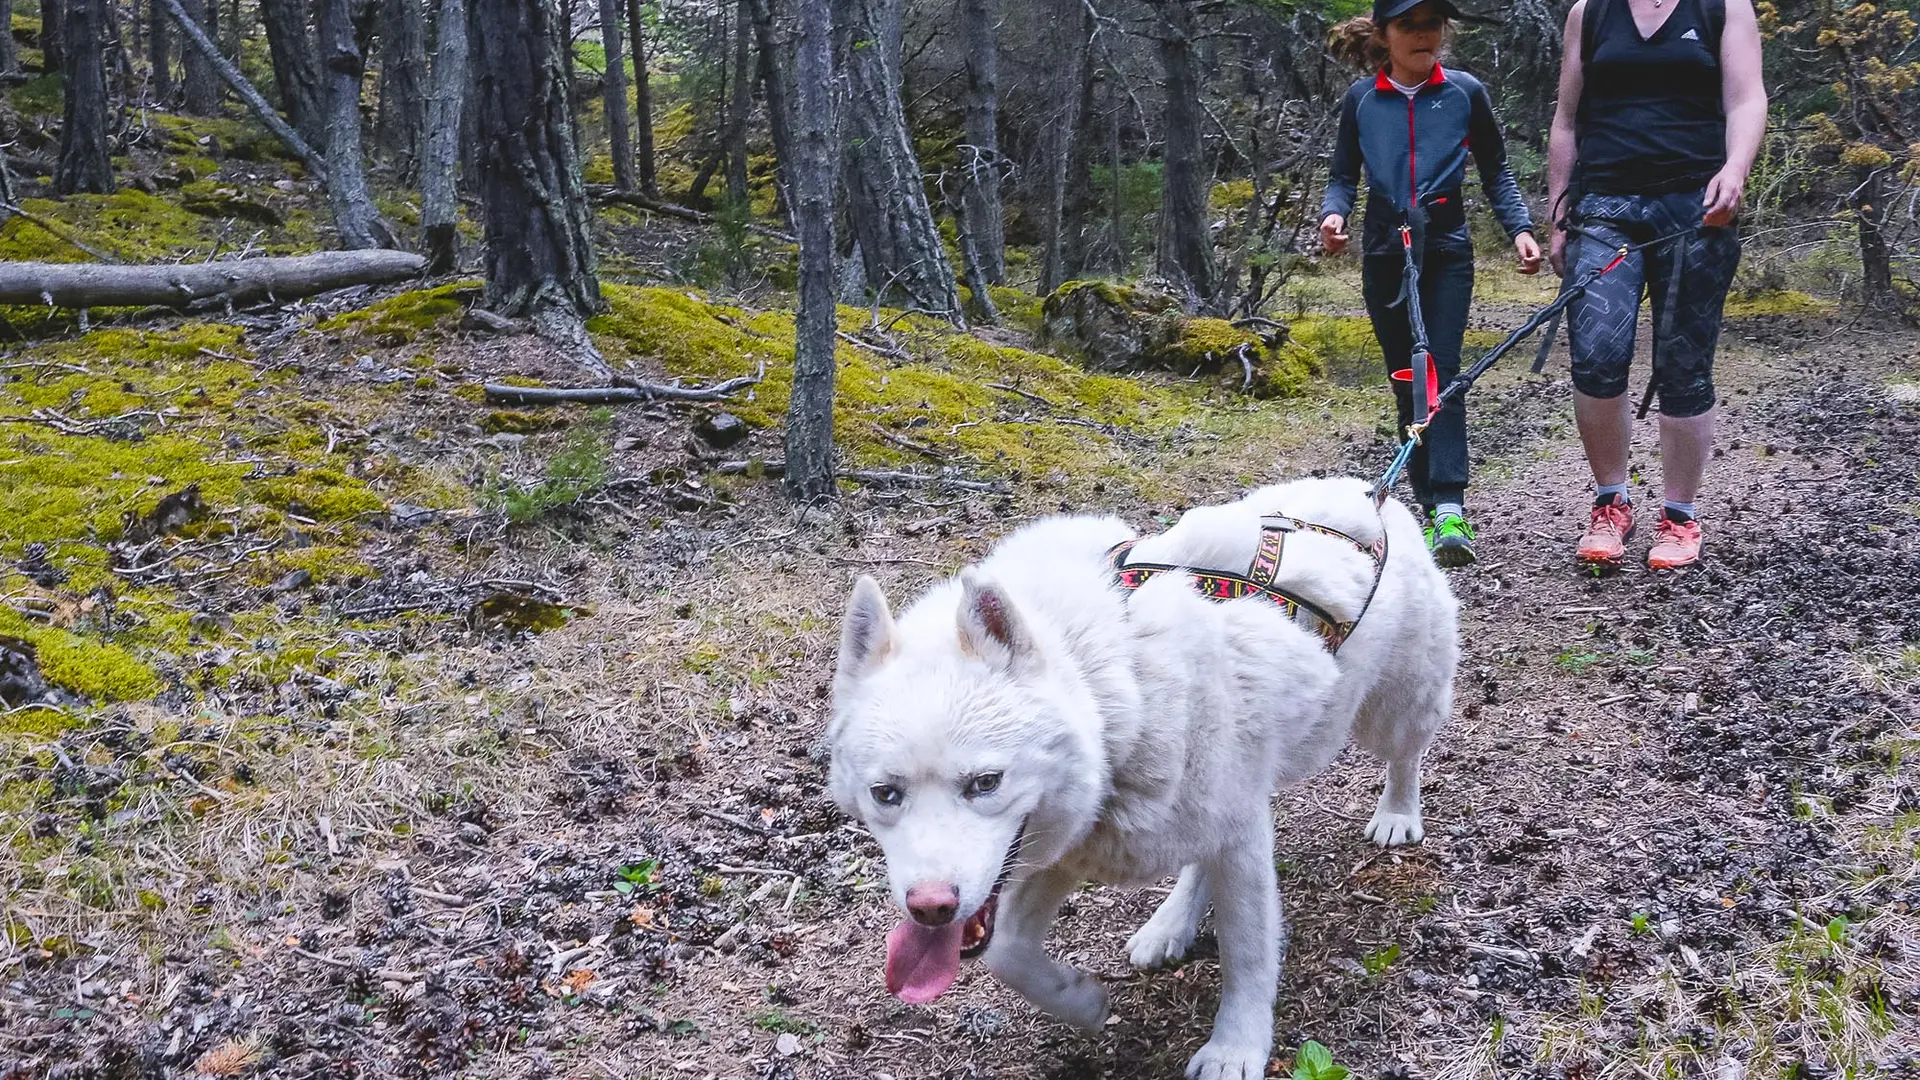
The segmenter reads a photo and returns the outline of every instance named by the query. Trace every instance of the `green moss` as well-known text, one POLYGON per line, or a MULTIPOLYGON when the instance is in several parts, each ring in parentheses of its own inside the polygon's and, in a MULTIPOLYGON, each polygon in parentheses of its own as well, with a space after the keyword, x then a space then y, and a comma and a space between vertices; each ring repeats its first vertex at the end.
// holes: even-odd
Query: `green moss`
POLYGON ((96 642, 61 629, 50 628, 27 621, 8 607, 0 607, 0 634, 21 638, 33 645, 42 675, 52 684, 94 702, 103 703, 147 699, 157 694, 163 685, 154 669, 118 646, 96 642))
POLYGON ((429 289, 408 291, 358 310, 344 313, 317 324, 316 330, 333 333, 356 332, 379 338, 382 344, 393 346, 411 343, 427 332, 441 328, 447 319, 465 312, 463 300, 474 295, 481 286, 479 281, 464 281, 429 289))
POLYGON ((264 503, 304 518, 317 521, 342 521, 385 509, 385 501, 361 482, 329 469, 320 468, 303 471, 293 477, 267 481, 257 493, 264 503))
POLYGON ((503 433, 530 434, 565 426, 565 421, 552 416, 505 410, 491 412, 483 419, 481 427, 488 433, 503 433))
MULTIPOLYGON (((205 248, 212 240, 210 221, 159 198, 129 187, 111 195, 75 195, 58 202, 35 199, 23 202, 23 209, 66 226, 83 241, 131 262, 160 262, 197 248, 205 248)), ((25 218, 13 217, 0 226, 0 259, 57 262, 88 262, 94 259, 71 244, 25 218)))
POLYGON ((284 549, 251 564, 248 577, 257 585, 271 584, 296 571, 306 570, 316 584, 331 584, 354 578, 368 579, 379 576, 375 568, 360 558, 353 549, 336 545, 320 545, 311 547, 284 549))
MULTIPOLYGON (((1040 333, 1044 319, 1042 298, 1022 290, 1001 286, 988 285, 988 293, 1003 322, 1030 333, 1040 333)), ((973 302, 971 290, 962 286, 963 301, 969 305, 973 302)))
POLYGON ((63 108, 63 95, 61 78, 58 74, 48 73, 33 78, 14 88, 7 96, 15 111, 25 117, 59 116, 63 108))
MULTIPOLYGON (((1062 470, 1079 476, 1123 472, 1120 455, 1106 434, 1035 415, 1032 402, 986 384, 1000 383, 1073 408, 1060 414, 1149 431, 1168 429, 1187 413, 1188 401, 1178 392, 1129 380, 1090 375, 1055 357, 991 344, 947 329, 937 320, 904 318, 893 325, 916 359, 911 363, 891 363, 871 351, 843 343, 837 349, 835 439, 854 463, 924 463, 903 439, 1000 471, 1062 470)), ((754 426, 776 427, 782 423, 791 388, 793 325, 791 316, 724 307, 679 290, 607 286, 609 312, 588 324, 606 353, 617 356, 623 349, 664 363, 670 374, 720 380, 751 373, 764 362, 767 373, 751 399, 737 398, 727 407, 754 426)), ((860 330, 871 316, 865 310, 841 309, 841 326, 849 332, 860 330)))
POLYGON ((1825 316, 1833 313, 1835 306, 1832 302, 1815 298, 1803 292, 1779 289, 1769 289, 1730 295, 1725 304, 1724 313, 1727 318, 1743 318, 1769 316, 1825 316))

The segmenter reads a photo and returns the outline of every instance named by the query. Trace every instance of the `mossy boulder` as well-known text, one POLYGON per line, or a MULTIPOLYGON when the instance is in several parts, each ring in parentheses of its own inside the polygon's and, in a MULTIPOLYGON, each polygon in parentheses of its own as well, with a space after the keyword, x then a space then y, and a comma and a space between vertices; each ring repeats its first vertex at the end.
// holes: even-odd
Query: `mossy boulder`
POLYGON ((1262 399, 1298 394, 1319 368, 1314 353, 1290 342, 1283 326, 1266 335, 1219 318, 1187 316, 1173 295, 1148 288, 1095 281, 1068 282, 1046 299, 1042 308, 1044 338, 1076 356, 1089 368, 1110 372, 1167 371, 1187 376, 1215 375, 1226 385, 1262 399))

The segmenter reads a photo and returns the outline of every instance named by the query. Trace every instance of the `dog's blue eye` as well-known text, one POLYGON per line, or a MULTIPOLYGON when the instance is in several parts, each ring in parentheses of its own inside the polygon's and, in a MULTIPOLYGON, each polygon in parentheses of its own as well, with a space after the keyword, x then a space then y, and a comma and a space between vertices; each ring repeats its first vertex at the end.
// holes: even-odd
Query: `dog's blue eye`
POLYGON ((966 790, 967 797, 971 798, 992 793, 1000 786, 1002 774, 998 772, 989 772, 977 775, 973 777, 966 790))
POLYGON ((878 804, 889 807, 898 806, 903 801, 904 793, 898 788, 889 784, 875 784, 870 790, 871 795, 878 804))

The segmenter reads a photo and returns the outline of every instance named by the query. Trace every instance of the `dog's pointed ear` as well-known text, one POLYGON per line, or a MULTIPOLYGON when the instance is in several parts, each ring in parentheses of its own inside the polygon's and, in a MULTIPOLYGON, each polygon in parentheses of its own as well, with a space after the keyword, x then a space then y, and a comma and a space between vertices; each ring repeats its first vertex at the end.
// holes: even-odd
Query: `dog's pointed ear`
POLYGON ((896 628, 886 600, 878 584, 869 576, 863 575, 856 581, 844 618, 835 681, 837 687, 841 687, 876 667, 895 647, 896 628))
POLYGON ((1039 663, 1039 653, 1029 630, 1007 594, 1002 588, 970 569, 961 574, 962 597, 958 614, 958 628, 961 644, 974 655, 1016 671, 1025 670, 1039 663))

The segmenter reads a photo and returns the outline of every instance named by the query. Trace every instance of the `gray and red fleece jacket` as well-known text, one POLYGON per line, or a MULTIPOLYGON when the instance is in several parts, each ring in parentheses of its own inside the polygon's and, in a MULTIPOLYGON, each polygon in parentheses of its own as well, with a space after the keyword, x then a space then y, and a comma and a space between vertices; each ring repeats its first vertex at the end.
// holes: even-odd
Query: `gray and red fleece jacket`
POLYGON ((1465 253, 1472 249, 1461 194, 1467 160, 1473 159, 1492 210, 1511 238, 1534 227, 1506 158, 1504 143, 1486 87, 1469 74, 1435 65, 1427 83, 1412 98, 1405 95, 1382 73, 1356 82, 1345 95, 1321 218, 1334 213, 1351 218, 1363 165, 1369 190, 1362 244, 1365 255, 1401 253, 1400 227, 1415 202, 1425 210, 1425 249, 1465 253))

